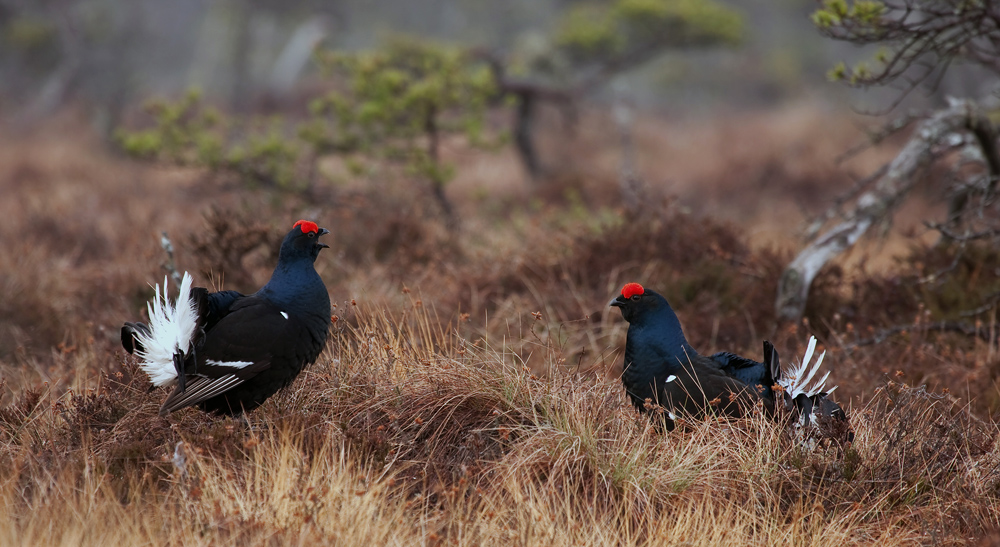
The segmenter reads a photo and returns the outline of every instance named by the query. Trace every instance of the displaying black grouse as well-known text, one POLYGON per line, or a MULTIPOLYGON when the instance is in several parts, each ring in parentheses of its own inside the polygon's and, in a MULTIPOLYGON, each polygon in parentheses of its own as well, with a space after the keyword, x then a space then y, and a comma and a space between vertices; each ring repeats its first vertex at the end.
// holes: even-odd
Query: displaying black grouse
POLYGON ((160 408, 160 416, 196 404, 205 411, 232 414, 253 410, 280 389, 290 384, 307 364, 314 362, 325 345, 331 322, 331 307, 328 291, 313 265, 321 249, 328 247, 318 237, 330 233, 313 222, 299 220, 281 243, 277 265, 269 281, 254 294, 244 295, 234 291, 209 292, 206 288, 192 288, 192 277, 184 273, 178 297, 172 307, 167 298, 167 282, 165 278, 162 294, 157 284, 155 297, 148 307, 150 324, 126 322, 121 331, 122 347, 142 358, 140 365, 155 386, 176 386, 160 408))
POLYGON ((739 417, 755 405, 761 405, 768 415, 774 415, 776 407, 793 413, 795 430, 803 437, 848 440, 853 438, 846 415, 841 407, 827 397, 835 388, 823 391, 828 374, 809 387, 822 362, 823 354, 807 373, 816 345, 815 337, 811 339, 801 365, 786 372, 781 370, 777 352, 769 342, 764 341, 764 363, 726 352, 703 357, 686 340, 678 318, 664 297, 636 283, 625 284, 620 295, 610 302, 610 306, 618 307, 629 326, 627 334, 622 382, 631 401, 643 413, 661 407, 665 410, 666 426, 672 430, 676 412, 699 415, 711 408, 725 415, 739 417))

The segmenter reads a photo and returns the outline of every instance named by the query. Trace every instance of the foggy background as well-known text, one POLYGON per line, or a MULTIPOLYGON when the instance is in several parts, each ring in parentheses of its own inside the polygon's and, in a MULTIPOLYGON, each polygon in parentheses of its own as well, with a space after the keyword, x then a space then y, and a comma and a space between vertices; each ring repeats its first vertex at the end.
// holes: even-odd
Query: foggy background
MULTIPOLYGON (((153 96, 175 96, 193 85, 203 90, 209 99, 240 112, 276 102, 295 100, 295 91, 317 75, 310 54, 313 47, 354 50, 373 47, 400 33, 489 49, 526 66, 551 51, 553 30, 561 15, 575 3, 569 0, 511 0, 500 2, 449 0, 398 1, 320 0, 0 0, 0 115, 30 124, 71 103, 81 104, 91 113, 96 129, 105 133, 118 124, 125 109, 153 96)), ((705 113, 720 108, 757 108, 805 98, 844 103, 858 110, 882 108, 887 93, 857 93, 826 81, 825 73, 836 61, 860 59, 866 52, 819 36, 808 17, 818 4, 809 0, 745 0, 725 2, 744 17, 744 42, 737 46, 671 50, 639 68, 619 75, 615 84, 592 90, 585 99, 599 103, 624 82, 628 98, 641 108, 670 113, 705 113)), ((938 102, 945 93, 976 96, 980 81, 973 72, 954 70, 931 98, 920 94, 910 100, 938 102)), ((558 79, 557 69, 547 76, 558 79)))

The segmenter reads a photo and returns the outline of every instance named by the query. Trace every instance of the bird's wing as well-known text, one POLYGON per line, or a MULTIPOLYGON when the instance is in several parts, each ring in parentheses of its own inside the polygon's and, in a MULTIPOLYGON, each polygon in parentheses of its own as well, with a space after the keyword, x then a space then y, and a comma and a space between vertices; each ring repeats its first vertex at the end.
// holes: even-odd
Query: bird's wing
POLYGON ((235 303, 246 296, 234 290, 228 290, 211 293, 207 295, 208 308, 206 318, 206 330, 211 329, 214 325, 231 311, 235 303))
POLYGON ((767 379, 767 370, 764 364, 751 359, 727 352, 721 352, 712 355, 708 358, 713 362, 726 374, 736 379, 745 384, 753 386, 760 385, 768 390, 770 389, 767 379))
POLYGON ((691 413, 700 413, 711 407, 731 416, 742 416, 746 405, 755 403, 759 399, 758 394, 748 388, 748 384, 735 377, 728 374, 719 367, 713 356, 712 358, 701 358, 693 360, 677 374, 668 376, 663 385, 663 394, 672 406, 676 405, 691 413))
POLYGON ((228 313, 216 322, 212 328, 206 332, 203 342, 197 351, 197 365, 187 369, 186 375, 189 379, 184 390, 176 389, 167 399, 161 408, 162 415, 209 399, 232 389, 272 366, 272 356, 289 350, 284 345, 294 343, 295 339, 286 335, 289 323, 295 320, 276 306, 263 299, 251 296, 235 300, 229 308, 228 313))
POLYGON ((204 331, 210 330, 233 309, 235 304, 246 296, 234 290, 211 292, 202 287, 196 287, 191 290, 191 297, 198 311, 199 324, 204 331))

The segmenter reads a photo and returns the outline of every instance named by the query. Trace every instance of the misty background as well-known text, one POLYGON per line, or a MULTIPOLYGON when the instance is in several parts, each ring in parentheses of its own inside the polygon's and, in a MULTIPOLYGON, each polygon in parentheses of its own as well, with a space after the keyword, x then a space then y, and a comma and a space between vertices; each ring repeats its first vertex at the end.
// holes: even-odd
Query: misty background
MULTIPOLYGON (((117 125, 128 108, 154 96, 172 97, 195 85, 211 100, 237 112, 296 102, 296 91, 318 76, 311 54, 315 46, 351 51, 374 47, 398 33, 491 50, 518 65, 530 67, 536 77, 558 80, 560 67, 537 62, 552 51, 552 35, 563 14, 577 2, 566 0, 512 0, 501 2, 450 0, 399 1, 319 0, 0 0, 0 115, 24 123, 36 122, 68 104, 84 105, 98 130, 106 134, 117 125)), ((635 69, 616 75, 614 82, 588 91, 585 100, 601 103, 618 91, 639 107, 671 114, 710 113, 716 110, 766 107, 801 98, 828 101, 863 111, 883 108, 891 91, 853 92, 827 81, 825 73, 836 61, 862 58, 867 52, 820 37, 808 17, 819 5, 811 0, 748 0, 724 2, 744 18, 743 38, 738 45, 669 49, 635 69)), ((947 94, 976 96, 983 82, 974 70, 952 70, 934 93, 918 93, 909 100, 934 104, 947 94)))

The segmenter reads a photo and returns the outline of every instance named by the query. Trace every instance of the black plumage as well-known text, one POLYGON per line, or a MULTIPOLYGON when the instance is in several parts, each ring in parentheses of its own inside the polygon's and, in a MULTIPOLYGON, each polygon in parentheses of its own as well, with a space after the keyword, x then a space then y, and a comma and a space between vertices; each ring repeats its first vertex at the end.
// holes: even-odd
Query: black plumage
POLYGON ((291 383, 306 365, 315 361, 325 346, 331 321, 331 309, 328 291, 313 265, 320 251, 328 245, 319 242, 319 237, 330 232, 309 221, 299 221, 282 241, 277 265, 268 283, 255 293, 246 296, 235 291, 210 292, 203 288, 190 288, 190 277, 187 273, 174 308, 165 302, 166 282, 164 288, 164 306, 150 306, 151 326, 140 323, 126 323, 122 329, 123 348, 144 358, 141 364, 156 385, 176 385, 161 407, 162 415, 194 404, 209 412, 235 414, 256 408, 277 391, 291 383))

